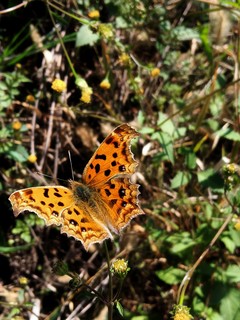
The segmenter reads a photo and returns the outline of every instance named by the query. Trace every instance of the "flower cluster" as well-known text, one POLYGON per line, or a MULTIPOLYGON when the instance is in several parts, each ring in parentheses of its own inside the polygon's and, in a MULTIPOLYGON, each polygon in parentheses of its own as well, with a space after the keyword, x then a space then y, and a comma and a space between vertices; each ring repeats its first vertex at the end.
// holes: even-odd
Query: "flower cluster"
POLYGON ((118 276, 120 278, 125 278, 130 269, 128 266, 128 261, 126 261, 123 259, 118 259, 114 262, 113 263, 111 269, 112 274, 118 276))

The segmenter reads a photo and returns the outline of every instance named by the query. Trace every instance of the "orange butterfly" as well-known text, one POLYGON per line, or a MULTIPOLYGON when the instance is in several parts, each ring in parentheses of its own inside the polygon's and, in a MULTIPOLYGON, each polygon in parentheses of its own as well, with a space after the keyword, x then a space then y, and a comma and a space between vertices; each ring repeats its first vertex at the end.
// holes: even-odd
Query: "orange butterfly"
POLYGON ((82 177, 82 183, 74 181, 70 181, 69 188, 61 186, 45 186, 23 189, 15 192, 10 195, 9 199, 12 205, 15 217, 23 211, 28 210, 36 213, 39 217, 44 219, 47 225, 61 225, 61 232, 80 240, 87 251, 90 244, 100 242, 108 238, 112 238, 111 232, 118 234, 123 228, 127 226, 131 219, 136 216, 144 213, 141 209, 138 203, 139 185, 131 183, 129 179, 134 172, 137 164, 130 149, 130 143, 133 138, 139 135, 136 131, 127 124, 122 124, 116 128, 113 132, 108 135, 95 152, 85 168, 82 177))

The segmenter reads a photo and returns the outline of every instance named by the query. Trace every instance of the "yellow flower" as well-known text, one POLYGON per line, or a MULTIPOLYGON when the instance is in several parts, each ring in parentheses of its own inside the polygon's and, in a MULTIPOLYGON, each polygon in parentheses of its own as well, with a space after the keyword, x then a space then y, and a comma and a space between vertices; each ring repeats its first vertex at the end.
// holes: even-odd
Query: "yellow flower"
POLYGON ((28 103, 34 103, 35 101, 35 97, 32 95, 27 95, 26 100, 28 103))
POLYGON ((99 23, 98 29, 99 33, 105 38, 108 39, 113 37, 113 28, 111 24, 107 24, 101 23, 100 25, 99 23))
POLYGON ((29 162, 34 163, 37 161, 37 158, 35 154, 31 154, 30 156, 29 154, 28 160, 29 162))
POLYGON ((131 61, 131 59, 129 55, 125 53, 122 53, 119 57, 119 63, 123 65, 130 65, 131 61))
POLYGON ((86 87, 81 89, 81 95, 82 93, 80 100, 85 103, 90 103, 91 101, 91 96, 93 92, 91 87, 86 87))
POLYGON ((120 278, 124 278, 127 274, 130 269, 129 267, 128 269, 128 262, 123 259, 118 259, 114 262, 113 263, 111 268, 111 272, 116 275, 120 277, 120 278))
POLYGON ((52 83, 52 84, 51 88, 59 93, 63 92, 66 88, 66 83, 63 81, 59 79, 55 79, 52 83))
POLYGON ((21 129, 22 125, 22 123, 20 121, 16 120, 14 120, 12 124, 12 128, 17 131, 21 129))
POLYGON ((104 80, 103 79, 99 85, 102 89, 107 90, 111 87, 111 85, 108 79, 106 77, 104 80))
POLYGON ((93 91, 91 87, 88 84, 85 79, 84 79, 80 76, 78 76, 75 81, 76 85, 80 88, 81 92, 81 96, 80 100, 85 103, 89 103, 91 102, 91 98, 93 91))
POLYGON ((234 228, 238 231, 240 231, 240 220, 238 220, 234 226, 234 228))
POLYGON ((173 314, 174 312, 173 320, 189 320, 193 319, 192 315, 189 312, 190 309, 187 307, 183 305, 178 305, 174 307, 174 309, 173 314))
POLYGON ((151 71, 151 75, 153 78, 158 77, 160 73, 160 69, 158 68, 153 68, 151 71))
POLYGON ((25 277, 20 277, 18 280, 20 285, 27 285, 28 283, 28 279, 25 277))
POLYGON ((100 12, 97 10, 93 10, 89 12, 88 13, 88 17, 92 19, 98 19, 100 16, 100 12))

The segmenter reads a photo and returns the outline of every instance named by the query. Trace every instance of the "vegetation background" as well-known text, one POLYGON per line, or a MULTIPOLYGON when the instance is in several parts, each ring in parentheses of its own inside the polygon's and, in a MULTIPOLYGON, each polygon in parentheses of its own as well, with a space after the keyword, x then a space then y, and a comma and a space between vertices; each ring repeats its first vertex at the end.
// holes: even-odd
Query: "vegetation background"
POLYGON ((134 320, 175 319, 191 319, 183 305, 188 307, 194 319, 240 319, 240 284, 239 177, 240 133, 239 56, 240 6, 238 1, 216 0, 180 1, 99 0, 33 1, 2 0, 0 6, 0 120, 1 212, 0 235, 0 319, 128 319, 134 320), (112 129, 122 123, 128 123, 139 131, 141 137, 133 143, 132 149, 139 164, 134 178, 141 186, 141 205, 146 214, 133 220, 120 238, 116 237, 113 243, 107 242, 110 259, 123 258, 128 261, 129 270, 124 280, 113 275, 109 286, 109 272, 104 267, 108 259, 103 245, 94 245, 87 253, 79 242, 60 234, 58 227, 45 228, 41 219, 30 213, 22 214, 15 220, 8 198, 12 192, 22 188, 55 183, 65 184, 72 175, 68 154, 70 150, 75 179, 79 181, 84 167, 99 144, 112 129), (62 79, 67 87, 61 94, 50 88, 55 79, 62 79), (188 280, 181 283, 188 270, 193 271, 188 280), (89 283, 95 291, 85 285, 89 283), (113 292, 111 300, 106 299, 113 292))

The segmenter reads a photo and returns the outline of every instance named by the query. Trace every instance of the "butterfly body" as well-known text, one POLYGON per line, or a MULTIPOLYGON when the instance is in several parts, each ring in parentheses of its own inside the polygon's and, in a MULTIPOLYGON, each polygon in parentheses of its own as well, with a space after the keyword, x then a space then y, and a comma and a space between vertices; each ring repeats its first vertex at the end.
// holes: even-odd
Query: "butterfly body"
POLYGON ((136 137, 139 134, 127 124, 123 124, 115 129, 102 143, 91 158, 84 170, 82 178, 82 182, 70 181, 69 188, 61 186, 54 186, 36 187, 24 189, 12 193, 9 199, 12 205, 15 217, 25 210, 33 211, 40 217, 44 219, 47 225, 55 224, 61 226, 61 232, 80 240, 86 250, 91 243, 101 242, 107 238, 112 238, 111 232, 118 234, 123 228, 127 226, 131 219, 136 216, 143 213, 138 203, 138 185, 131 183, 129 179, 131 174, 134 173, 137 163, 134 159, 130 149, 130 143, 132 138, 136 137))

